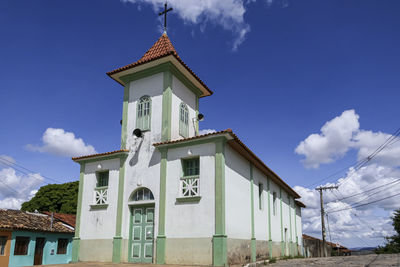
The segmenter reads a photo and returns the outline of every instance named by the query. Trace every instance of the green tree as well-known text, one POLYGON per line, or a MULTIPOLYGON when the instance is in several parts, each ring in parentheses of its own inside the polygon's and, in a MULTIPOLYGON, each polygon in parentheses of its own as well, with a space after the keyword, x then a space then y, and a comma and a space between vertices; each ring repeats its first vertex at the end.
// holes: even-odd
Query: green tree
POLYGON ((20 210, 33 212, 36 210, 40 212, 47 211, 60 212, 58 213, 76 214, 76 212, 78 193, 79 181, 60 184, 51 184, 44 186, 42 186, 31 200, 23 203, 20 210))
POLYGON ((376 249, 376 253, 400 253, 400 209, 396 210, 395 209, 394 215, 392 218, 393 221, 392 224, 397 234, 394 235, 389 237, 386 237, 386 245, 382 247, 380 246, 376 249))

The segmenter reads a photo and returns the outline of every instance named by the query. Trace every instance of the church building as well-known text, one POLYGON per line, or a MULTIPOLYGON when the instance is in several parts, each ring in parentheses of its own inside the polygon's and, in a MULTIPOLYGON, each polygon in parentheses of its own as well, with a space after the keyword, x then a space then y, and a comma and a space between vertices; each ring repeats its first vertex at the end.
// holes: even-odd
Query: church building
POLYGON ((204 265, 223 266, 277 257, 303 255, 301 208, 305 206, 297 200, 300 196, 248 148, 230 129, 199 135, 199 122, 202 118, 199 108, 199 98, 211 96, 213 92, 206 85, 181 59, 165 32, 138 61, 106 73, 124 88, 120 150, 72 158, 80 165, 80 176, 76 228, 72 251, 72 261, 130 262, 141 263, 204 265))

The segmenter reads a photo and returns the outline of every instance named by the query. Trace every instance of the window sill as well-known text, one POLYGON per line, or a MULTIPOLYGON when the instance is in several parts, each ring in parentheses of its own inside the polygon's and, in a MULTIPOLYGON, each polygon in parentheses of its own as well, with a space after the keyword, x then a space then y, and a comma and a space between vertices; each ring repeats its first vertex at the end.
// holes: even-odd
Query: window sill
POLYGON ((93 204, 95 205, 90 205, 90 210, 99 210, 106 209, 108 208, 108 204, 93 204))
POLYGON ((101 190, 108 189, 108 186, 98 186, 100 187, 95 187, 95 190, 101 190))
POLYGON ((183 176, 180 178, 181 180, 190 179, 199 179, 200 176, 198 175, 194 175, 190 176, 183 176))
POLYGON ((201 198, 201 196, 194 196, 190 197, 180 197, 176 198, 176 201, 179 202, 199 202, 201 198))

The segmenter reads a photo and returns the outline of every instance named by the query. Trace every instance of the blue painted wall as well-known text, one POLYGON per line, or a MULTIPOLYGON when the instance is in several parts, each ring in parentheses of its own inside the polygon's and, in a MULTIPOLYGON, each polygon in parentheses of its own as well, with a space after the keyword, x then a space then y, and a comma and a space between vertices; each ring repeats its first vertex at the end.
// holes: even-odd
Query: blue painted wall
POLYGON ((72 251, 72 242, 73 234, 52 233, 40 232, 18 231, 12 231, 11 243, 10 254, 9 267, 26 266, 33 265, 36 240, 37 237, 41 238, 45 238, 46 240, 43 252, 43 259, 42 264, 57 264, 68 263, 71 261, 72 251), (30 240, 27 255, 14 255, 15 239, 18 236, 23 236, 30 237, 30 240), (58 238, 65 238, 69 239, 69 241, 66 254, 57 255, 57 246, 58 238))

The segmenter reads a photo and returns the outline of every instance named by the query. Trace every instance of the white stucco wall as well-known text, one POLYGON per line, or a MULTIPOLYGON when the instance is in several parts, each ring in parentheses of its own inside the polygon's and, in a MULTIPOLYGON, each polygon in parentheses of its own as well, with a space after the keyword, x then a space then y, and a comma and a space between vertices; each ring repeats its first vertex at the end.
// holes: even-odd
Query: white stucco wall
POLYGON ((189 238, 212 237, 215 227, 215 143, 207 143, 205 144, 172 149, 168 149, 168 153, 166 195, 166 234, 167 238, 189 238), (200 156, 200 192, 201 198, 199 202, 179 202, 175 199, 180 196, 180 178, 182 174, 182 168, 181 159, 193 157, 200 156))
POLYGON ((250 166, 249 162, 236 153, 229 145, 225 145, 225 161, 226 165, 225 170, 225 193, 226 199, 225 204, 226 214, 225 218, 226 222, 226 233, 228 238, 247 239, 251 239, 251 211, 250 207, 251 203, 250 190, 250 166))
POLYGON ((125 239, 129 238, 129 226, 131 213, 130 212, 129 204, 132 204, 129 199, 133 192, 139 188, 145 187, 151 190, 155 199, 154 203, 155 207, 154 237, 157 237, 158 213, 159 185, 160 177, 160 153, 153 147, 153 143, 161 142, 162 110, 163 73, 160 73, 130 82, 129 89, 128 115, 127 130, 127 147, 130 151, 125 166, 125 172, 122 219, 122 237, 125 239), (136 138, 133 134, 133 130, 136 129, 136 122, 137 102, 141 97, 146 95, 151 97, 151 126, 150 131, 145 131, 142 138, 136 138))
POLYGON ((150 139, 158 143, 161 139, 162 113, 162 105, 163 83, 163 73, 158 73, 151 76, 146 77, 141 79, 130 82, 129 91, 128 117, 127 128, 127 138, 128 149, 132 142, 133 136, 132 134, 134 129, 136 129, 136 122, 137 102, 141 97, 146 95, 151 97, 151 130, 149 131, 151 136, 150 139))
POLYGON ((86 164, 85 169, 84 182, 82 200, 82 205, 80 229, 80 236, 82 240, 87 239, 106 239, 113 238, 116 229, 115 224, 117 205, 119 170, 119 159, 113 159, 109 160, 105 160, 86 164), (95 198, 94 198, 96 183, 97 183, 96 172, 100 170, 109 170, 108 201, 109 205, 107 209, 97 210, 91 210, 89 206, 95 204, 95 198), (99 163, 102 165, 102 169, 98 169, 97 167, 99 163))
POLYGON ((280 216, 281 212, 280 209, 279 186, 277 185, 270 178, 270 190, 271 198, 270 202, 271 206, 271 231, 272 241, 279 242, 281 241, 281 231, 280 216), (276 205, 276 212, 274 216, 273 207, 274 203, 273 202, 273 193, 275 192, 277 196, 276 205))
POLYGON ((253 169, 254 187, 254 213, 255 235, 256 240, 269 240, 268 231, 268 198, 267 183, 267 179, 265 175, 261 173, 258 169, 254 167, 253 169), (261 208, 260 210, 259 191, 259 186, 260 182, 263 186, 262 188, 261 203, 261 208))
POLYGON ((196 97, 194 93, 189 89, 177 78, 173 75, 172 84, 172 103, 171 126, 171 137, 174 141, 174 139, 184 138, 179 135, 179 125, 180 105, 183 101, 188 107, 189 113, 189 137, 194 136, 195 134, 193 120, 196 116, 196 97))

